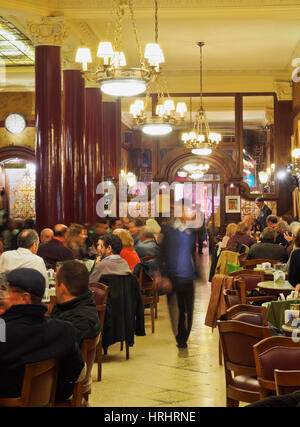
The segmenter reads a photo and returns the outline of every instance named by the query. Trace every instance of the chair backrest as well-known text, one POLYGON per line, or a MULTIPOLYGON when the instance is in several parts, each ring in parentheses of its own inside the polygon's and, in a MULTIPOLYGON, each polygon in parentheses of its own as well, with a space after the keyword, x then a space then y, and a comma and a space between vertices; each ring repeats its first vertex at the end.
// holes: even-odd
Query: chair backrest
POLYGON ((261 271, 257 272, 253 270, 249 270, 245 269, 246 270, 241 270, 231 273, 230 272, 230 276, 237 277, 241 278, 244 282, 246 287, 246 291, 250 291, 257 287, 257 284, 264 281, 264 273, 261 271))
POLYGON ((235 320, 254 325, 261 326, 268 326, 266 311, 265 307, 249 305, 250 304, 239 304, 241 305, 236 305, 232 307, 227 310, 227 320, 235 320))
POLYGON ((286 371, 275 369, 274 372, 275 383, 276 389, 276 394, 278 395, 289 394, 300 390, 300 370, 296 370, 286 371))
POLYGON ((144 263, 145 262, 156 259, 156 257, 154 256, 146 256, 148 257, 144 257, 141 259, 144 263))
POLYGON ((93 282, 89 284, 89 286, 93 294, 94 299, 98 313, 101 326, 101 331, 103 328, 105 315, 108 296, 109 291, 109 287, 106 285, 102 283, 98 282, 93 282))
POLYGON ((274 371, 275 369, 284 370, 296 370, 300 369, 300 342, 296 343, 292 338, 279 336, 274 336, 264 340, 254 346, 254 355, 258 378, 263 396, 268 395, 267 390, 275 391, 275 384, 274 371))
POLYGON ((25 365, 25 373, 24 375, 21 396, 17 398, 0 399, 0 406, 11 406, 34 407, 42 407, 51 406, 54 404, 59 363, 58 359, 50 359, 48 360, 25 365))
POLYGON ((231 307, 238 305, 239 305, 242 303, 241 298, 241 296, 238 290, 232 290, 224 289, 223 292, 226 306, 226 310, 227 310, 231 307))
POLYGON ((251 269, 255 268, 257 264, 268 263, 269 263, 272 265, 274 265, 280 262, 281 261, 276 260, 266 259, 253 259, 251 260, 247 260, 243 262, 243 267, 246 269, 251 269))
POLYGON ((138 279, 140 288, 142 290, 153 289, 153 280, 146 274, 144 265, 142 264, 140 264, 139 275, 138 279))
POLYGON ((253 352, 253 345, 270 335, 270 329, 267 327, 252 325, 234 320, 229 320, 225 321, 217 321, 224 357, 225 369, 240 373, 238 374, 252 375, 256 376, 255 364, 253 352))
POLYGON ((101 332, 96 338, 83 340, 81 347, 81 352, 84 360, 86 364, 86 375, 83 381, 76 383, 74 387, 72 399, 72 406, 78 407, 82 407, 82 399, 83 395, 90 387, 90 381, 91 373, 96 354, 96 349, 100 339, 101 339, 101 332))

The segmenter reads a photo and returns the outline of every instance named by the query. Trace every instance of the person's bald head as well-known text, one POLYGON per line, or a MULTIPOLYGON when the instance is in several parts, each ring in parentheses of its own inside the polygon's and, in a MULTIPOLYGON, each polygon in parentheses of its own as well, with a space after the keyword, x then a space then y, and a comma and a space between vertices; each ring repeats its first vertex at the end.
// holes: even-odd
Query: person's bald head
POLYGON ((41 231, 40 238, 41 243, 45 243, 51 240, 52 240, 53 236, 53 230, 49 228, 46 228, 41 231))
POLYGON ((54 238, 55 238, 63 243, 65 243, 67 239, 68 235, 68 228, 66 225, 62 224, 56 224, 54 227, 54 238))

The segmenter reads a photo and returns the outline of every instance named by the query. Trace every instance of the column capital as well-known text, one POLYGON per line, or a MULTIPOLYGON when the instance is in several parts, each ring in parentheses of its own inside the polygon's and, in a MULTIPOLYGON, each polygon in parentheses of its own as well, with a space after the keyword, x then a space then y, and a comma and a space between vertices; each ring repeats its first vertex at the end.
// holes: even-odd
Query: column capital
POLYGON ((275 81, 275 90, 279 101, 285 101, 292 100, 293 98, 292 91, 292 87, 290 81, 275 81))
POLYGON ((272 107, 266 107, 265 114, 266 119, 268 123, 268 125, 273 125, 274 123, 274 108, 272 107))
POLYGON ((67 70, 81 70, 81 67, 82 69, 81 63, 76 63, 75 61, 76 51, 76 47, 72 46, 65 46, 62 50, 62 67, 64 71, 67 70))
POLYGON ((27 20, 27 24, 29 33, 35 46, 56 46, 61 47, 64 40, 67 36, 67 32, 64 23, 64 17, 59 16, 57 17, 32 17, 27 20))

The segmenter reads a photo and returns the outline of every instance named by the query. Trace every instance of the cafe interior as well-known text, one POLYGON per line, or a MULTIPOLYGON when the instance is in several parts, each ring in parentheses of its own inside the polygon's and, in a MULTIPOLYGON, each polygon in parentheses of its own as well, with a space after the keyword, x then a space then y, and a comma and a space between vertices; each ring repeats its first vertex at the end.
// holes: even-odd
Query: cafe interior
MULTIPOLYGON (((260 199, 272 214, 287 225, 286 233, 295 238, 290 226, 300 221, 300 0, 294 0, 175 0, 50 0, 0 0, 0 214, 4 210, 13 221, 33 220, 38 233, 57 224, 84 224, 88 230, 99 221, 99 199, 107 197, 104 209, 106 217, 131 217, 130 210, 118 215, 111 206, 121 207, 119 188, 125 183, 129 190, 125 207, 137 196, 144 196, 136 203, 145 221, 153 216, 150 184, 154 182, 162 186, 156 200, 158 215, 156 221, 162 226, 164 222, 164 185, 196 183, 198 191, 191 194, 192 204, 200 209, 207 230, 201 251, 194 253, 196 271, 193 323, 187 348, 176 348, 169 315, 168 294, 155 290, 154 281, 138 276, 144 304, 145 336, 136 336, 130 351, 126 342, 116 342, 104 355, 100 340, 93 349, 94 363, 89 359, 92 382, 85 396, 87 407, 136 407, 173 408, 244 406, 259 402, 269 396, 278 397, 300 390, 300 345, 297 340, 297 320, 300 310, 296 284, 288 282, 288 259, 249 258, 249 249, 229 251, 221 242, 230 223, 238 225, 250 217, 255 221, 261 213, 260 199), (116 188, 113 203, 108 195, 110 186, 116 188), (107 188, 98 187, 105 181, 107 188)), ((69 406, 82 406, 83 387, 76 387, 69 406)), ((97 305, 100 321, 104 322, 107 298, 97 305)), ((181 194, 179 189, 171 193, 171 208, 181 194)), ((55 303, 55 294, 49 290, 49 311, 55 303)), ((259 242, 261 227, 252 236, 259 242)), ((56 272, 50 269, 50 284, 56 272)))

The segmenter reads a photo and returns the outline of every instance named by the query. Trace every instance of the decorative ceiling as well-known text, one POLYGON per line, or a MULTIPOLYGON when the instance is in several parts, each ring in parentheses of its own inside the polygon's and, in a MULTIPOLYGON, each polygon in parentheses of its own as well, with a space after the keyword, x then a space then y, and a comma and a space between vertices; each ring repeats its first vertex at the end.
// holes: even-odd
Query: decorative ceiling
POLYGON ((11 23, 1 16, 0 17, 0 64, 8 66, 34 65, 34 47, 31 41, 11 23))

